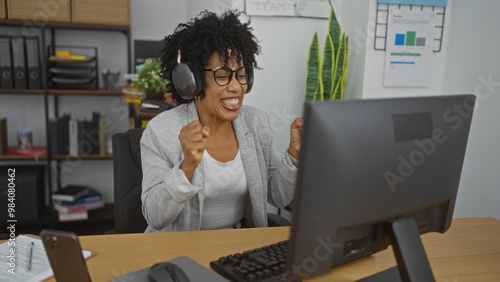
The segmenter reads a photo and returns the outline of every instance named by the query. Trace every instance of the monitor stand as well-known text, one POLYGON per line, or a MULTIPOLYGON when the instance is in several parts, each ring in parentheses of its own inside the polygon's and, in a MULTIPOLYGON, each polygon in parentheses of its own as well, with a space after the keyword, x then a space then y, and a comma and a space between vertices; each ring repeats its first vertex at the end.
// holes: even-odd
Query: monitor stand
POLYGON ((432 271, 422 244, 415 220, 411 216, 390 221, 386 223, 385 228, 389 236, 397 262, 397 266, 356 281, 359 282, 400 281, 404 282, 417 281, 435 281, 432 271))

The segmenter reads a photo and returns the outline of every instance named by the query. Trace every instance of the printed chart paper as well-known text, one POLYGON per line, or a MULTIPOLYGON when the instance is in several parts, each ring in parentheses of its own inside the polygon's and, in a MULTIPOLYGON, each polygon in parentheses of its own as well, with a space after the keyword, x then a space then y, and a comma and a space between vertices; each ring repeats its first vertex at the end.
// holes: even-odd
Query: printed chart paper
POLYGON ((388 19, 385 66, 384 81, 384 86, 403 87, 427 87, 430 85, 432 69, 434 20, 436 13, 429 11, 400 10, 394 9, 390 9, 388 19))

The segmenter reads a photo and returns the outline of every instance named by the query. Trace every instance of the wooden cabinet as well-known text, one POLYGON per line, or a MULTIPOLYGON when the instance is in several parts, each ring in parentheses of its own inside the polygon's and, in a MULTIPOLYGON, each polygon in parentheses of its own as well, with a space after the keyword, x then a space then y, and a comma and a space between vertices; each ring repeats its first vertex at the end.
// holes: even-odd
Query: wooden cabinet
POLYGON ((6 9, 5 0, 0 0, 0 19, 2 19, 6 18, 6 9))
POLYGON ((41 23, 50 22, 70 22, 71 18, 70 1, 51 1, 29 0, 7 0, 8 18, 17 20, 41 22, 41 23))
POLYGON ((7 17, 13 20, 31 21, 38 23, 71 23, 102 25, 130 26, 130 0, 72 0, 58 1, 54 0, 50 1, 32 0, 0 0, 0 19, 7 17))
POLYGON ((130 25, 130 0, 71 0, 72 6, 72 22, 75 23, 99 24, 112 25, 130 25))

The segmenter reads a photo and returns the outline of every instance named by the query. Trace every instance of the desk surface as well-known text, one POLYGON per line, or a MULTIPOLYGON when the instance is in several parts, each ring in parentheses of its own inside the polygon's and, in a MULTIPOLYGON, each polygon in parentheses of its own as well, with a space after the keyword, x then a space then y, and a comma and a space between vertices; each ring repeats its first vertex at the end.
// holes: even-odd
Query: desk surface
MULTIPOLYGON (((82 248, 97 251, 97 256, 87 260, 87 265, 93 281, 109 281, 114 277, 147 267, 159 262, 169 260, 177 256, 186 255, 209 269, 209 262, 222 256, 247 250, 287 239, 289 235, 289 227, 276 227, 270 228, 239 229, 189 232, 179 232, 143 234, 84 236, 79 237, 82 248)), ((493 218, 454 219, 451 227, 445 234, 435 233, 424 234, 422 238, 436 281, 443 282, 487 281, 500 281, 500 221, 493 218)), ((362 278, 394 266, 396 262, 391 248, 370 256, 335 268, 328 274, 307 279, 307 281, 351 281, 362 278)))

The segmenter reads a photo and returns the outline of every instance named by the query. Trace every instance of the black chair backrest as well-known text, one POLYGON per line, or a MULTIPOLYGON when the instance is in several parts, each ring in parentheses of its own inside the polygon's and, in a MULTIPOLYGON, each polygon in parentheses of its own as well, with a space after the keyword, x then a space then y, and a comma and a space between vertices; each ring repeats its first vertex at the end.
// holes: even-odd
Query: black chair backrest
POLYGON ((115 220, 115 233, 133 233, 144 232, 147 226, 147 223, 143 216, 142 211, 141 193, 142 173, 140 147, 140 141, 144 128, 135 128, 123 133, 117 133, 112 136, 113 158, 114 182, 115 220))

